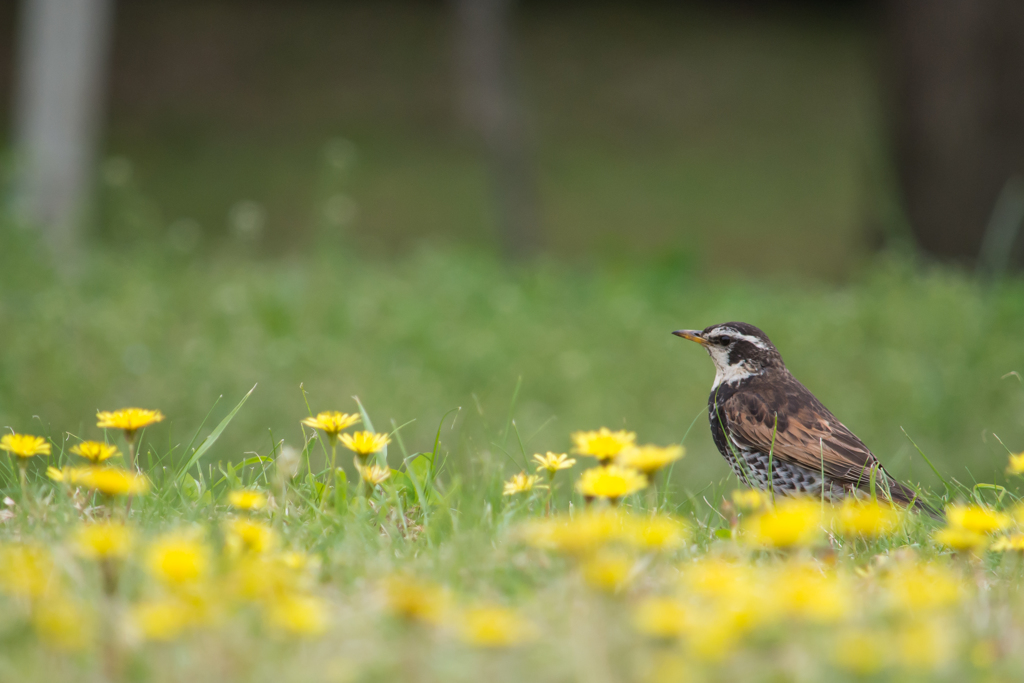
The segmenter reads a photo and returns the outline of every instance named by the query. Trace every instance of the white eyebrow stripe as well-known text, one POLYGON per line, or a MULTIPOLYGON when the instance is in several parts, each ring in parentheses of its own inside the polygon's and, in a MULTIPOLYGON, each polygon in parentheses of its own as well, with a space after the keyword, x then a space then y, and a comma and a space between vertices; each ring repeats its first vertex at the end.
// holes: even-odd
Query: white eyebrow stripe
POLYGON ((757 337, 741 333, 733 328, 718 328, 716 331, 715 337, 726 335, 749 342, 756 347, 764 350, 768 350, 768 346, 764 341, 757 337))

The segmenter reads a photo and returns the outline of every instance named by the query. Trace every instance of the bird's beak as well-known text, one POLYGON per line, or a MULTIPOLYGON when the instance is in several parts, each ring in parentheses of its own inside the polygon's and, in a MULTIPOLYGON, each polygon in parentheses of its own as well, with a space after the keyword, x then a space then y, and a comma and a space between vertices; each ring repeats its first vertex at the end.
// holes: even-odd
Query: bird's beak
POLYGON ((675 330, 672 334, 703 345, 707 345, 707 340, 702 336, 702 332, 698 330, 675 330))

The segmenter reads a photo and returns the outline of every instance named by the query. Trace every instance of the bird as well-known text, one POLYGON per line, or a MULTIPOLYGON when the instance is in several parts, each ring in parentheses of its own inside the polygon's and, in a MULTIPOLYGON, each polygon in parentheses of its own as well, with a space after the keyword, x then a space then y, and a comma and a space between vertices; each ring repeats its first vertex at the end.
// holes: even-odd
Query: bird
POLYGON ((847 497, 873 493, 938 518, 938 513, 923 501, 915 490, 891 477, 867 446, 832 414, 787 368, 778 350, 763 331, 747 322, 729 322, 709 326, 702 330, 676 330, 672 334, 697 343, 705 348, 715 365, 716 373, 708 401, 708 414, 714 443, 740 480, 750 487, 785 496, 809 495, 837 502, 847 497))

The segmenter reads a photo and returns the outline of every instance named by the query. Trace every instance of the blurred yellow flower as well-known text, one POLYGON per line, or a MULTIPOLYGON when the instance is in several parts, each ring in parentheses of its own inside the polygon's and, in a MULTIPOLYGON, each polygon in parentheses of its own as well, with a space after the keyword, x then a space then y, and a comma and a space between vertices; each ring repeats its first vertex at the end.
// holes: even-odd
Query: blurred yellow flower
POLYGON ((617 510, 586 510, 572 518, 565 516, 557 516, 545 519, 532 520, 520 528, 520 536, 526 543, 535 547, 555 550, 575 555, 585 555, 609 543, 621 540, 624 536, 625 516, 617 510))
POLYGON ((985 534, 1004 529, 1011 524, 1011 517, 1008 513, 996 511, 986 506, 958 504, 947 506, 946 511, 947 524, 952 527, 980 534, 985 534))
POLYGON ((820 536, 822 516, 820 502, 806 498, 789 498, 780 502, 774 507, 746 520, 743 525, 746 540, 751 544, 779 548, 786 548, 811 545, 820 536))
POLYGON ((41 641, 53 648, 66 651, 80 651, 89 644, 90 636, 94 631, 92 615, 77 601, 69 596, 57 596, 46 598, 33 607, 32 618, 32 626, 41 641))
POLYGON ((391 441, 387 434, 379 434, 368 431, 358 431, 360 432, 342 434, 340 438, 343 445, 348 449, 354 452, 359 458, 364 459, 375 453, 380 452, 391 441))
POLYGON ((1009 460, 1007 469, 1007 473, 1012 474, 1024 474, 1024 451, 1018 453, 1009 455, 1009 460))
POLYGON ((339 433, 360 421, 360 416, 355 414, 349 414, 337 411, 327 411, 318 413, 315 417, 307 417, 300 422, 304 425, 316 429, 320 429, 331 437, 336 438, 339 433))
POLYGON ((616 457, 626 448, 634 444, 637 435, 633 432, 623 431, 612 432, 604 426, 596 431, 582 431, 576 432, 571 435, 576 453, 587 456, 594 457, 603 462, 612 460, 616 457))
POLYGON ((670 464, 681 458, 685 455, 685 450, 682 446, 676 445, 664 447, 653 445, 635 446, 624 448, 616 458, 618 463, 623 466, 632 468, 650 476, 670 464))
POLYGON ((154 410, 135 408, 125 408, 115 411, 101 411, 97 413, 97 426, 101 428, 119 429, 124 431, 126 437, 129 441, 133 440, 136 431, 164 420, 165 416, 158 410, 154 410))
POLYGON ((148 550, 146 560, 150 572, 155 578, 168 585, 177 586, 195 583, 205 577, 210 565, 210 551, 195 532, 176 532, 160 537, 148 550))
POLYGON ((535 633, 533 626, 516 612, 508 608, 497 606, 481 606, 464 610, 459 616, 458 631, 463 641, 473 646, 484 648, 500 648, 516 646, 532 639, 535 633))
POLYGON ((963 551, 967 550, 979 552, 985 549, 989 542, 988 536, 973 530, 955 526, 948 526, 935 532, 932 537, 935 543, 946 546, 955 550, 963 551))
POLYGON ((951 570, 944 566, 916 561, 904 561, 899 563, 884 575, 882 584, 887 590, 889 603, 900 613, 914 613, 955 604, 965 596, 967 586, 951 570))
POLYGON ((267 611, 268 620, 272 626, 287 633, 298 636, 318 636, 327 630, 328 622, 328 613, 326 607, 320 599, 305 595, 288 594, 280 597, 270 604, 267 611))
POLYGON ((605 498, 614 501, 643 489, 648 485, 647 478, 641 473, 636 470, 615 465, 605 465, 585 470, 577 484, 577 488, 583 496, 590 498, 605 498))
POLYGON ((124 559, 128 554, 131 548, 134 535, 132 530, 123 523, 117 522, 106 521, 86 524, 78 528, 74 536, 76 550, 83 557, 102 560, 111 559, 124 559))
POLYGON ((93 441, 84 441, 70 448, 70 453, 83 457, 95 464, 102 462, 112 457, 116 457, 121 456, 119 449, 115 446, 103 442, 93 441))
POLYGON ((871 500, 858 500, 851 497, 846 497, 836 511, 835 518, 837 530, 842 534, 867 538, 873 538, 890 534, 897 530, 900 520, 900 513, 895 507, 888 503, 883 503, 871 500))
POLYGON ((681 580, 686 589, 697 595, 709 598, 715 601, 726 600, 758 592, 758 575, 750 565, 726 559, 705 556, 698 561, 685 564, 682 568, 681 580))
POLYGON ((53 481, 62 482, 67 481, 70 468, 58 469, 52 466, 48 466, 46 470, 46 476, 53 481))
POLYGON ((246 510, 259 510, 265 507, 267 503, 267 498, 266 494, 260 491, 248 490, 235 490, 228 493, 228 501, 231 506, 237 509, 246 510))
POLYGON ((772 597, 782 614, 795 618, 816 622, 835 622, 847 616, 854 604, 852 591, 848 583, 833 571, 825 571, 809 563, 801 562, 784 564, 775 571, 768 583, 774 593, 772 597))
POLYGON ((670 550, 680 547, 686 543, 689 537, 689 527, 683 521, 664 515, 630 517, 627 526, 626 541, 640 548, 652 550, 670 550))
POLYGON ((142 495, 147 493, 149 489, 149 482, 145 476, 136 474, 118 468, 94 466, 69 469, 68 477, 73 484, 96 490, 108 496, 131 495, 142 495))
POLYGON ((769 497, 765 492, 754 489, 737 489, 732 492, 731 497, 733 503, 739 510, 747 512, 760 510, 768 506, 771 502, 769 497))
POLYGON ((988 549, 997 552, 1014 551, 1024 551, 1024 534, 1017 533, 1009 536, 997 537, 988 549))
POLYGON ((584 580, 590 587, 609 593, 614 593, 620 591, 630 579, 635 565, 632 559, 624 554, 616 552, 600 552, 588 558, 582 565, 581 569, 584 580))
POLYGON ((4 434, 0 439, 0 449, 20 458, 28 458, 37 455, 49 455, 51 452, 51 445, 44 437, 14 433, 16 434, 4 434))
POLYGON ((394 615, 410 621, 416 621, 435 624, 440 622, 448 606, 449 601, 445 592, 438 586, 418 581, 414 578, 405 576, 392 576, 383 581, 383 593, 387 610, 394 615))
POLYGON ((17 597, 38 598, 56 586, 56 572, 52 556, 44 547, 32 544, 19 543, 0 547, 0 590, 17 597))
POLYGON ((643 600, 633 612, 632 622, 635 629, 642 634, 655 638, 664 639, 670 639, 678 637, 685 632, 687 625, 687 609, 679 600, 666 597, 651 597, 643 600))
POLYGON ((164 598, 135 604, 131 612, 131 620, 145 640, 165 642, 177 639, 192 623, 192 610, 189 605, 176 598, 164 598))
POLYGON ((365 466, 365 465, 356 464, 361 479, 372 487, 380 485, 390 477, 391 473, 390 469, 386 467, 382 467, 376 464, 365 466))
POLYGON ((503 495, 508 496, 531 491, 540 482, 541 477, 537 475, 529 475, 524 472, 513 475, 510 480, 504 483, 503 495))
POLYGON ((267 552, 275 547, 277 538, 272 528, 264 524, 246 519, 234 519, 227 522, 225 543, 229 552, 235 555, 248 552, 259 554, 267 552))
POLYGON ((546 470, 550 475, 554 475, 558 471, 571 468, 577 460, 569 458, 567 454, 557 454, 550 451, 543 455, 539 454, 534 454, 533 459, 537 464, 537 471, 546 470))

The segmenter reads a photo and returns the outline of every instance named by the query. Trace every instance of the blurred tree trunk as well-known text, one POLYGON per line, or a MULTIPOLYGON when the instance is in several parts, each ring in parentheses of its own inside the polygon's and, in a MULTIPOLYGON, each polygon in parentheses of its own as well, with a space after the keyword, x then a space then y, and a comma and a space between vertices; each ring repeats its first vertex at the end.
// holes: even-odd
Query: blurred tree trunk
POLYGON ((1024 0, 890 0, 888 4, 896 149, 899 176, 911 227, 921 247, 932 255, 969 263, 978 258, 989 222, 997 220, 996 204, 1004 188, 1018 186, 1011 180, 1024 172, 1024 0))
POLYGON ((540 244, 539 216, 536 175, 514 73, 514 53, 512 35, 513 0, 455 0, 457 23, 457 56, 463 116, 482 144, 488 159, 497 212, 499 234, 505 253, 514 258, 530 256, 538 251, 540 244))
POLYGON ((66 255, 75 248, 92 179, 105 80, 105 73, 113 10, 113 0, 22 0, 18 40, 16 90, 14 104, 14 140, 17 157, 16 205, 26 220, 45 229, 46 240, 59 257, 66 255))

